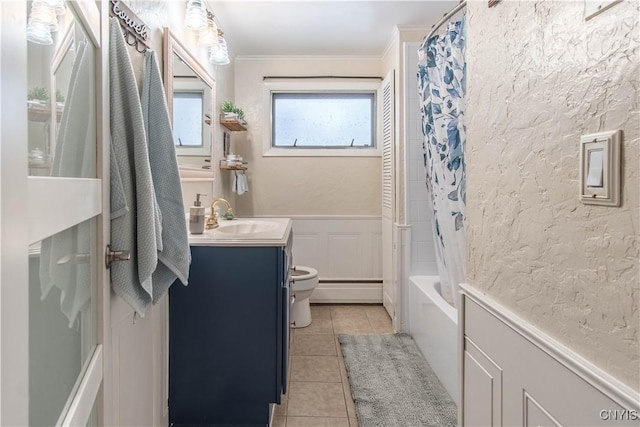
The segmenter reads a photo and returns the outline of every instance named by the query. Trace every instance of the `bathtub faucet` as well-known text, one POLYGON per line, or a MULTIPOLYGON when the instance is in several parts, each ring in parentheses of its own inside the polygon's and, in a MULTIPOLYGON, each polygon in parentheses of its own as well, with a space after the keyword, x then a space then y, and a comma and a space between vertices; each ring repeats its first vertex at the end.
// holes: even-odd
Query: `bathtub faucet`
POLYGON ((226 200, 222 198, 218 198, 213 200, 210 207, 211 212, 206 222, 205 227, 207 230, 219 228, 218 219, 218 215, 215 210, 215 206, 219 203, 224 203, 227 209, 225 215, 230 214, 228 215, 233 215, 233 212, 230 203, 226 200))

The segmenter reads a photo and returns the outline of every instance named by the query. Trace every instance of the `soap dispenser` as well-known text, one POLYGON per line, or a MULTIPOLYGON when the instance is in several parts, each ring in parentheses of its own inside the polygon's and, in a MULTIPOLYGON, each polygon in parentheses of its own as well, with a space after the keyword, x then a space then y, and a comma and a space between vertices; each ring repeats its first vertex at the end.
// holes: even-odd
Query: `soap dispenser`
POLYGON ((204 194, 196 193, 196 199, 193 206, 190 208, 189 225, 189 230, 191 234, 202 234, 204 230, 205 222, 205 208, 201 206, 200 196, 204 194))

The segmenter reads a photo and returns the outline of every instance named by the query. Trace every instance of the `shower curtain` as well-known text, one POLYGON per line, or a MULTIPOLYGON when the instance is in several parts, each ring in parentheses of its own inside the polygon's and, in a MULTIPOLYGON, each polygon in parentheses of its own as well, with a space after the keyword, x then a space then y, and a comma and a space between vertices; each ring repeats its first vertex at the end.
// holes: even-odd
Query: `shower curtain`
POLYGON ((418 70, 418 90, 422 116, 423 144, 427 183, 427 188, 433 203, 433 224, 439 271, 443 296, 456 305, 458 284, 465 280, 465 239, 464 230, 465 208, 465 166, 464 153, 466 137, 464 120, 466 83, 465 40, 465 24, 464 20, 449 23, 446 34, 432 37, 424 41, 418 52, 419 57, 418 70))

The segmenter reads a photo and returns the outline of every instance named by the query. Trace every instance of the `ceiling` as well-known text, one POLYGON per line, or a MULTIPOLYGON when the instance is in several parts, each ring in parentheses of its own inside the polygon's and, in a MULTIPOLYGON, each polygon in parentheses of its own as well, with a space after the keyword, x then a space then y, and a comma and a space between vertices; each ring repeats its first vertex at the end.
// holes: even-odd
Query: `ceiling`
POLYGON ((434 23, 455 6, 458 1, 386 1, 378 0, 368 1, 332 0, 318 1, 304 0, 256 1, 234 0, 209 0, 208 4, 225 33, 231 52, 238 56, 353 56, 381 56, 391 39, 395 26, 408 26, 416 29, 423 28, 425 36, 434 23))

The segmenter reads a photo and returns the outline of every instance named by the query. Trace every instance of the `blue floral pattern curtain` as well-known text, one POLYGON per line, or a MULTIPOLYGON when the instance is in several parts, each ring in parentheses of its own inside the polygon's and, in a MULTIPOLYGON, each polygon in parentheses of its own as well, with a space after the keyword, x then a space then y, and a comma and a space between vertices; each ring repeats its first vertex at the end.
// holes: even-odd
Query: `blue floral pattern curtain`
POLYGON ((443 295, 453 300, 457 292, 457 285, 465 280, 465 243, 464 230, 465 208, 465 163, 464 154, 466 137, 464 120, 466 83, 465 40, 465 21, 449 22, 446 34, 425 40, 419 50, 418 77, 418 87, 422 116, 423 144, 425 159, 427 187, 433 201, 434 221, 434 231, 443 295))

